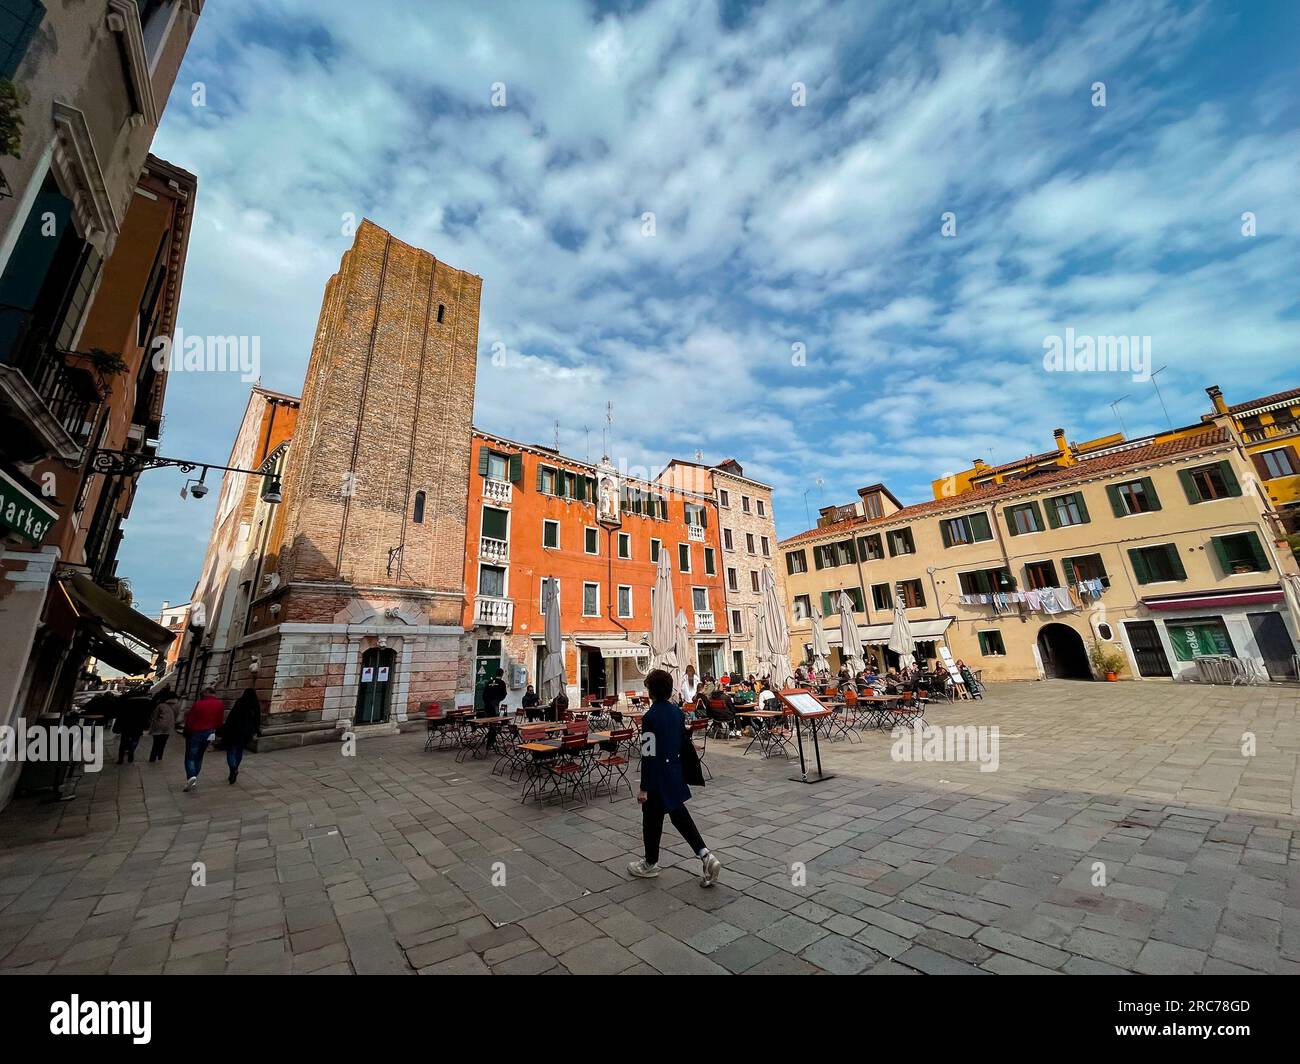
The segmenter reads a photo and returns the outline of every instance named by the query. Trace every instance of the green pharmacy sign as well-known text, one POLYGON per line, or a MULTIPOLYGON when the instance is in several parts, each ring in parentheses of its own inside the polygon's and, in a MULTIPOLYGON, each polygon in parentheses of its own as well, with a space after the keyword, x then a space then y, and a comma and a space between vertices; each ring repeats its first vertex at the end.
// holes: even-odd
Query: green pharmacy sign
POLYGON ((34 495, 18 483, 2 470, 0 470, 0 535, 14 535, 34 545, 39 545, 57 518, 56 512, 45 505, 34 495))

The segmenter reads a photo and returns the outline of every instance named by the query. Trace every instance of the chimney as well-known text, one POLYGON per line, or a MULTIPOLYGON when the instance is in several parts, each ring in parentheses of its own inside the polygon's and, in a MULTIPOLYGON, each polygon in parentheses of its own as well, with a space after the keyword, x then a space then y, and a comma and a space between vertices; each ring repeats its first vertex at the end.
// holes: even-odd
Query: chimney
POLYGON ((1056 447, 1060 455, 1065 459, 1067 464, 1073 460, 1073 456, 1071 448, 1066 439, 1066 434, 1064 428, 1056 428, 1054 431, 1054 439, 1056 447))
POLYGON ((1228 413, 1228 407, 1220 389, 1216 384, 1206 388, 1206 392, 1213 404, 1215 414, 1223 414, 1228 413))
POLYGON ((974 458, 972 463, 974 471, 978 472, 987 468, 985 461, 979 457, 974 458))
POLYGON ((169 604, 168 600, 163 600, 162 605, 162 610, 165 611, 169 608, 169 604))

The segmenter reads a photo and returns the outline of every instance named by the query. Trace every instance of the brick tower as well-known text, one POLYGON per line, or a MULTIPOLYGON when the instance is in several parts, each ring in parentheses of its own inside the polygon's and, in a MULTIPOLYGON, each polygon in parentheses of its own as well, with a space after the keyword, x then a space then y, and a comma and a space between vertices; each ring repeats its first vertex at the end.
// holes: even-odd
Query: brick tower
POLYGON ((463 647, 464 552, 481 278, 450 267, 366 220, 325 291, 296 430, 285 467, 282 503, 277 509, 250 633, 240 667, 254 675, 270 711, 263 745, 333 738, 336 730, 352 723, 391 731, 409 719, 426 699, 453 702, 463 647))

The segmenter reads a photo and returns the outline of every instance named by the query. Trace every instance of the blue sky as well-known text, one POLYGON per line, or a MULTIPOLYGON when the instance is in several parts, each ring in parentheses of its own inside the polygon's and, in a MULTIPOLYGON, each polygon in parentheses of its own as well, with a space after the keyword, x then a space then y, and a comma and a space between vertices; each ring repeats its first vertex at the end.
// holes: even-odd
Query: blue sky
MULTIPOLYGON (((1300 100, 1293 78, 1300 4, 1123 0, 1117 3, 748 3, 678 0, 641 3, 230 0, 207 4, 153 151, 199 175, 199 196, 179 318, 184 333, 260 336, 264 385, 299 393, 325 283, 349 243, 344 217, 370 217, 403 239, 484 278, 476 425, 516 438, 551 442, 557 419, 564 451, 598 456, 606 400, 614 401, 613 457, 653 467, 673 456, 738 457, 750 474, 773 483, 781 535, 806 528, 805 507, 852 499, 856 487, 882 480, 905 502, 929 497, 929 481, 980 456, 1004 460, 1049 448, 1056 425, 1078 441, 1115 430, 1114 399, 1132 436, 1165 424, 1153 387, 1117 373, 1045 373, 1044 338, 1065 333, 1150 336, 1162 392, 1176 424, 1206 411, 1205 385, 1219 383, 1232 402, 1300 384, 1296 189, 1300 186, 1300 100), (941 235, 944 212, 956 215, 956 236, 941 235), (1242 235, 1242 213, 1255 214, 1256 236, 1242 235), (1106 107, 1093 106, 1093 83, 1105 83, 1106 107), (206 107, 191 104, 194 82, 205 86, 206 107), (491 106, 495 84, 505 85, 506 107, 491 106)), ((131 578, 141 610, 188 598, 197 577, 217 496, 181 501, 178 474, 146 473, 123 542, 119 572, 131 578)), ((162 454, 224 462, 248 392, 236 375, 176 374, 169 382, 162 454)))

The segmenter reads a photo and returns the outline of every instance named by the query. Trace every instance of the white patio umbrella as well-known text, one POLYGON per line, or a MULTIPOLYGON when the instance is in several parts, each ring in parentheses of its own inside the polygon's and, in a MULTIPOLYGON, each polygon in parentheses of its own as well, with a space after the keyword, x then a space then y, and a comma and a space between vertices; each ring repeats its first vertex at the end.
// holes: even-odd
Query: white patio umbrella
POLYGON ((755 612, 754 623, 756 666, 754 675, 760 679, 769 676, 771 669, 771 648, 766 620, 766 611, 764 602, 761 597, 755 612))
POLYGON ((916 644, 905 611, 901 598, 896 597, 892 627, 887 646, 901 657, 900 667, 915 665, 914 653, 916 644))
POLYGON ((660 549, 657 572, 653 595, 652 628, 650 635, 650 670, 663 668, 672 671, 677 666, 676 639, 676 610, 674 602, 670 567, 667 551, 660 549))
POLYGON ((824 674, 829 672, 829 664, 828 659, 830 652, 829 643, 826 632, 823 626, 824 618, 819 606, 813 604, 812 609, 812 637, 813 669, 816 674, 824 674))
POLYGON ((674 649, 676 661, 673 671, 675 689, 680 696, 684 690, 687 665, 691 663, 690 645, 688 633, 688 623, 684 609, 679 609, 676 616, 674 649))
POLYGON ((864 668, 863 649, 857 625, 853 615, 853 603, 847 594, 841 592, 837 605, 839 614, 841 631, 841 654, 843 661, 847 663, 854 675, 864 668))
POLYGON ((558 582, 550 578, 546 583, 544 606, 545 611, 544 636, 545 651, 538 690, 540 701, 547 703, 565 690, 565 677, 558 582))
POLYGON ((761 581, 771 672, 775 685, 782 689, 790 679, 793 671, 789 656, 789 632, 784 609, 779 596, 774 575, 769 565, 763 569, 761 581))

